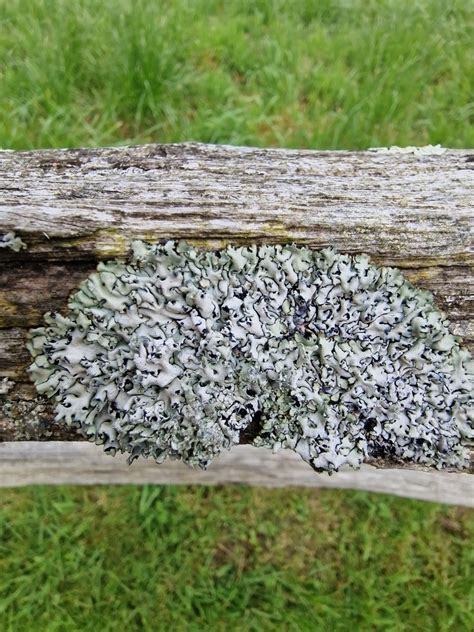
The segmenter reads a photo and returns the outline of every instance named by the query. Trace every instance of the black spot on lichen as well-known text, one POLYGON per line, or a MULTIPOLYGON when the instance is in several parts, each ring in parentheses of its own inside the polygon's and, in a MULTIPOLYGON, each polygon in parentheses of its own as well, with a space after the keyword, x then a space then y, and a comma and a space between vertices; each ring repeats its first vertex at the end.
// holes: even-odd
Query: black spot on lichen
POLYGON ((245 428, 240 431, 239 440, 239 444, 251 444, 262 432, 262 411, 258 410, 253 414, 251 422, 245 428))
POLYGON ((366 420, 364 426, 367 433, 371 433, 375 428, 377 424, 377 423, 376 419, 372 418, 366 420))
POLYGON ((103 262, 70 299, 68 316, 46 314, 44 327, 33 330, 29 346, 33 359, 30 371, 39 391, 56 399, 56 420, 79 426, 84 434, 110 452, 127 451, 132 459, 144 454, 162 462, 167 456, 205 467, 220 451, 239 443, 296 450, 315 470, 335 470, 346 464, 356 467, 368 457, 410 461, 442 467, 467 465, 467 441, 472 438, 473 364, 469 354, 450 333, 444 315, 433 305, 432 296, 411 286, 398 270, 373 266, 365 256, 351 256, 293 246, 257 246, 225 249, 218 252, 198 251, 185 244, 172 242, 154 246, 135 241, 131 262, 103 262))

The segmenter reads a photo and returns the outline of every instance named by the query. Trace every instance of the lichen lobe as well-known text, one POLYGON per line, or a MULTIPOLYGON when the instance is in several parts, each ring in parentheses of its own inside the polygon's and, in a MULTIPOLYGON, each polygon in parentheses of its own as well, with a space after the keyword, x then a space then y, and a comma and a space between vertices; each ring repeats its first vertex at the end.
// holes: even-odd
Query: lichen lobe
POLYGON ((14 232, 8 232, 0 235, 0 248, 7 248, 17 252, 27 247, 20 237, 16 236, 14 232))
POLYGON ((369 458, 383 458, 440 467, 462 467, 468 464, 468 442, 473 439, 473 361, 449 330, 444 315, 435 308, 431 295, 410 285, 398 270, 373 266, 367 257, 338 254, 332 250, 315 251, 294 245, 229 248, 218 251, 200 251, 181 241, 159 245, 134 242, 132 260, 103 262, 70 299, 68 316, 46 314, 44 327, 33 330, 28 345, 34 360, 29 370, 39 392, 56 399, 56 420, 79 426, 84 434, 113 454, 117 450, 129 453, 132 459, 143 454, 161 462, 169 456, 205 468, 218 453, 239 443, 296 450, 315 470, 334 471, 345 465, 356 467, 369 458))

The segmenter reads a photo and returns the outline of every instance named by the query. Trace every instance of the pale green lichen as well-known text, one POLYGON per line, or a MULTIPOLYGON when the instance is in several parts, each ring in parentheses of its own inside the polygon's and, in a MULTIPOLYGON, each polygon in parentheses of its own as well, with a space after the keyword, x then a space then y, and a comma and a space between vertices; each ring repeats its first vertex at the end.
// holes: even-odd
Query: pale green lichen
POLYGON ((473 365, 469 354, 449 331, 447 321, 433 304, 432 296, 411 286, 396 269, 373 266, 365 255, 355 257, 294 246, 254 246, 201 252, 180 241, 156 245, 134 242, 131 262, 103 262, 70 299, 68 316, 46 314, 44 327, 33 330, 29 344, 33 359, 30 371, 38 390, 56 399, 56 419, 79 426, 88 439, 104 445, 106 450, 153 457, 159 462, 170 456, 204 468, 219 452, 243 441, 258 446, 293 449, 316 469, 333 471, 346 464, 356 467, 367 458, 381 457, 430 465, 463 467, 468 461, 467 440, 472 439, 473 365))
POLYGON ((26 249, 26 245, 20 237, 16 236, 14 232, 10 232, 0 236, 0 248, 8 248, 18 253, 21 249, 26 249))
POLYGON ((9 378, 5 377, 1 379, 0 380, 0 395, 7 395, 9 392, 14 386, 14 382, 9 379, 9 378))
POLYGON ((368 151, 385 154, 385 153, 394 154, 411 154, 419 157, 444 154, 447 150, 439 144, 435 145, 430 145, 423 146, 411 146, 401 147, 397 146, 383 147, 373 147, 368 149, 368 151))

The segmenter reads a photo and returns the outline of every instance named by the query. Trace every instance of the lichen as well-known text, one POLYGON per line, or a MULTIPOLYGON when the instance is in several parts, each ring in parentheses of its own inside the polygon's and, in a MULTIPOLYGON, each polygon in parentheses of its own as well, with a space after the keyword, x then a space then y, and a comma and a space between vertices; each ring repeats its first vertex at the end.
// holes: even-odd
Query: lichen
POLYGON ((26 245, 20 237, 16 236, 14 232, 10 232, 0 236, 0 248, 9 248, 14 251, 18 252, 22 249, 26 249, 26 245))
POLYGON ((331 249, 316 251, 295 245, 230 247, 217 251, 200 251, 183 242, 167 242, 159 246, 134 241, 129 262, 111 261, 102 263, 69 300, 69 314, 45 314, 45 326, 32 331, 28 346, 34 360, 29 370, 39 392, 56 399, 56 420, 78 426, 88 439, 104 445, 106 451, 153 457, 158 463, 169 457, 204 467, 223 450, 244 442, 273 449, 292 448, 316 470, 334 471, 346 464, 356 467, 369 458, 382 458, 445 467, 463 467, 468 459, 467 441, 474 437, 472 412, 474 368, 470 355, 450 332, 444 315, 435 307, 431 293, 419 290, 406 281, 399 270, 372 265, 366 256, 339 255, 331 249))
POLYGON ((6 377, 0 379, 0 396, 5 395, 7 395, 12 388, 13 388, 15 383, 13 381, 6 377))
POLYGON ((373 147, 368 149, 368 151, 378 153, 401 154, 411 154, 418 157, 434 155, 442 155, 448 150, 439 144, 435 145, 429 145, 423 146, 412 146, 400 147, 395 145, 388 147, 373 147))

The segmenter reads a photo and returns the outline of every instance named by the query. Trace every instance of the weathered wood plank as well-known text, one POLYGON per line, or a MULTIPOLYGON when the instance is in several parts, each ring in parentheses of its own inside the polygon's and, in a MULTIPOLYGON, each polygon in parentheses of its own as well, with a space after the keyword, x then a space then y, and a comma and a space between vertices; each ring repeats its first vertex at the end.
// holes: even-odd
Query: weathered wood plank
POLYGON ((24 345, 28 329, 40 324, 44 312, 65 308, 68 295, 95 267, 98 260, 127 255, 131 239, 159 240, 179 237, 206 247, 220 247, 227 243, 298 242, 318 248, 330 245, 343 252, 369 254, 378 264, 399 266, 412 282, 431 291, 452 323, 452 331, 463 336, 466 345, 474 348, 474 292, 472 230, 474 191, 474 150, 450 150, 440 155, 417 155, 392 153, 293 151, 187 144, 106 149, 17 152, 0 152, 0 234, 14 231, 28 247, 18 252, 0 247, 0 379, 7 376, 15 383, 0 399, 0 440, 75 438, 75 433, 53 424, 51 404, 36 395, 25 370, 30 359, 24 345))
POLYGON ((298 487, 355 489, 394 494, 399 496, 474 507, 474 477, 467 474, 438 472, 435 476, 429 472, 394 469, 380 470, 366 464, 359 471, 342 471, 332 476, 314 473, 295 453, 283 450, 276 454, 249 446, 241 446, 223 454, 206 471, 190 468, 178 462, 166 462, 158 466, 148 460, 138 460, 128 467, 125 457, 119 455, 113 458, 106 456, 98 447, 88 444, 73 442, 68 444, 57 442, 42 443, 30 442, 0 444, 0 486, 7 487, 42 484, 54 485, 61 484, 203 484, 207 485, 230 484, 240 484, 269 487, 298 487))
POLYGON ((157 145, 113 149, 15 152, 0 152, 1 228, 19 233, 28 245, 28 259, 44 259, 64 261, 104 258, 127 253, 130 239, 184 238, 203 243, 221 244, 225 241, 303 242, 315 247, 332 246, 344 252, 367 252, 381 263, 410 268, 437 265, 465 265, 473 262, 470 232, 474 180, 474 151, 458 150, 432 156, 366 152, 330 152, 275 150, 184 144, 163 146, 157 145))

